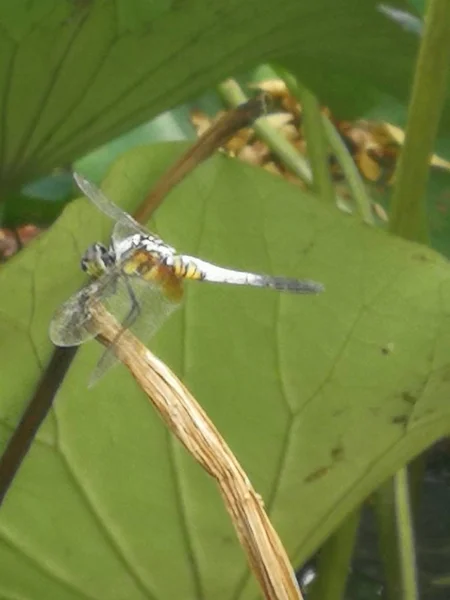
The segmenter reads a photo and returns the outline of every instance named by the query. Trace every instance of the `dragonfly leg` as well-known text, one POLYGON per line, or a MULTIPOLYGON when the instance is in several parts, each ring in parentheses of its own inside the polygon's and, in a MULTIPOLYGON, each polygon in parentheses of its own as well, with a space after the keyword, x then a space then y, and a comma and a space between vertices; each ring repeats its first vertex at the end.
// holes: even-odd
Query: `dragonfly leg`
POLYGON ((116 359, 115 347, 120 337, 126 329, 132 325, 141 312, 141 308, 131 285, 127 277, 125 275, 124 280, 131 303, 131 308, 123 321, 122 321, 120 330, 103 353, 90 379, 89 387, 92 387, 109 368, 115 363, 116 359))
POLYGON ((127 329, 131 325, 132 325, 140 313, 141 308, 131 285, 128 277, 125 277, 125 283, 128 293, 130 297, 131 304, 131 308, 128 314, 122 323, 122 328, 127 329))
POLYGON ((121 324, 121 329, 112 341, 109 347, 113 348, 116 343, 125 330, 129 328, 134 322, 140 313, 140 307, 133 289, 127 276, 125 276, 124 281, 130 298, 131 304, 131 308, 130 310, 121 324))

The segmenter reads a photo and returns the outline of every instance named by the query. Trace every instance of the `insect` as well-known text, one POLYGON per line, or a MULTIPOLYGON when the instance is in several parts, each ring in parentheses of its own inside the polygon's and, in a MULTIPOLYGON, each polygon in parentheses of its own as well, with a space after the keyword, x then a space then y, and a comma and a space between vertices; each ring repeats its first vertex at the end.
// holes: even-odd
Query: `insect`
MULTIPOLYGON (((113 203, 93 184, 78 173, 74 173, 74 178, 81 191, 105 214, 115 222, 109 247, 97 242, 88 248, 81 260, 81 267, 91 278, 90 282, 58 308, 51 321, 49 334, 53 343, 58 346, 77 346, 96 336, 99 332, 92 321, 89 308, 94 302, 101 302, 121 323, 122 330, 130 328, 145 344, 181 302, 183 293, 183 280, 191 280, 261 287, 301 294, 314 294, 323 291, 323 285, 313 281, 271 276, 234 270, 218 266, 195 257, 179 253, 173 248, 141 225, 127 213, 113 203)), ((95 383, 116 361, 113 343, 104 353, 92 375, 90 384, 95 383)))

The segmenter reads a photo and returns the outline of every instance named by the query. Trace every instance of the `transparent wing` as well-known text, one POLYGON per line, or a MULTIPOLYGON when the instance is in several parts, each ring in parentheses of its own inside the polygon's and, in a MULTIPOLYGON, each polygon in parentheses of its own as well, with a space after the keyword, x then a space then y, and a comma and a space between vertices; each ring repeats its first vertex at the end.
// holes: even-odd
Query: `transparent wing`
MULTIPOLYGON (((179 306, 178 302, 171 301, 164 293, 163 289, 155 283, 151 283, 137 277, 128 277, 122 276, 115 284, 115 292, 102 298, 102 303, 108 311, 116 317, 124 329, 129 329, 146 345, 173 311, 179 306)), ((114 343, 106 349, 91 376, 89 383, 90 387, 96 383, 118 360, 114 352, 114 343)))
MULTIPOLYGON (((113 248, 120 248, 123 242, 128 240, 131 236, 136 234, 135 227, 129 224, 128 222, 118 221, 114 227, 112 237, 113 248)), ((167 252, 175 253, 175 249, 168 245, 159 237, 147 230, 142 230, 147 232, 145 234, 145 239, 153 242, 156 249, 157 248, 165 248, 167 252)))
POLYGON ((149 231, 135 220, 133 217, 124 211, 107 198, 99 188, 78 173, 74 172, 73 176, 80 190, 106 215, 116 222, 112 236, 113 248, 120 248, 122 242, 127 240, 131 236, 137 233, 154 242, 155 247, 164 247, 170 252, 176 252, 173 248, 169 246, 160 238, 149 231))
MULTIPOLYGON (((179 303, 171 300, 165 295, 163 289, 156 283, 146 281, 138 277, 127 277, 122 273, 120 265, 116 265, 113 269, 72 296, 56 311, 50 325, 49 334, 53 343, 58 346, 77 346, 95 337, 100 332, 91 320, 89 308, 94 302, 101 302, 105 307, 121 324, 124 329, 130 329, 143 343, 147 343, 172 312, 178 307, 179 303)), ((102 356, 91 377, 90 386, 102 377, 117 361, 114 351, 113 344, 102 356)))
POLYGON ((78 173, 74 171, 73 176, 79 188, 97 207, 101 211, 113 220, 122 224, 128 226, 129 235, 139 233, 146 236, 149 235, 149 231, 139 224, 133 217, 109 200, 101 190, 91 182, 78 173))
POLYGON ((124 222, 118 221, 115 225, 111 236, 114 247, 117 247, 122 241, 126 240, 131 236, 135 235, 136 233, 135 227, 130 225, 128 222, 124 222))
POLYGON ((101 295, 101 280, 99 279, 85 287, 71 297, 57 309, 50 324, 49 333, 50 339, 55 345, 65 347, 79 345, 93 338, 98 332, 91 322, 88 305, 90 299, 101 295))

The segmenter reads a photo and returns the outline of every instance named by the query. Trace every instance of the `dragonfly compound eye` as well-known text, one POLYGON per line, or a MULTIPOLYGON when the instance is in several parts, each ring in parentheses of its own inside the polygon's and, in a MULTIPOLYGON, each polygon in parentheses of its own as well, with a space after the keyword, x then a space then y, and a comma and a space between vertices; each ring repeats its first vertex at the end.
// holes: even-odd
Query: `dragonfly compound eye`
POLYGON ((110 251, 103 245, 99 243, 95 243, 87 249, 81 260, 81 269, 93 278, 97 278, 108 271, 115 263, 115 258, 114 253, 110 251))

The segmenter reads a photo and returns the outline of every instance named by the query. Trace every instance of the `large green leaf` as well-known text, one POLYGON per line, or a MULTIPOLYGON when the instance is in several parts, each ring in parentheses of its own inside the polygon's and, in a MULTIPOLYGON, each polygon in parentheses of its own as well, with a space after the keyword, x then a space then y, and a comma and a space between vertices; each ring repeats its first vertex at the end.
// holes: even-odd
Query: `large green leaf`
MULTIPOLYGON (((260 493, 295 565, 307 558, 348 512, 403 463, 450 428, 450 274, 446 260, 426 248, 393 238, 319 204, 317 200, 281 179, 219 155, 201 167, 171 194, 159 211, 152 227, 181 250, 237 268, 313 278, 326 283, 326 292, 316 297, 300 297, 268 291, 190 282, 186 287, 186 302, 161 330, 152 347, 182 378, 218 426, 260 493)), ((94 341, 81 349, 0 512, 0 596, 66 600, 74 598, 255 598, 257 594, 213 482, 170 435, 122 365, 88 392, 87 379, 101 350, 94 341)), ((94 239, 105 237, 111 224, 83 199, 69 206, 54 227, 0 270, 2 297, 0 320, 0 353, 2 369, 1 436, 4 444, 32 393, 52 350, 46 334, 52 311, 79 286, 78 261, 83 248, 94 239)), ((118 162, 105 183, 105 191, 129 210, 135 208, 163 168, 185 147, 170 144, 135 150, 118 162)))
MULTIPOLYGON (((153 1, 134 0, 120 1, 7 0, 0 5, 0 34, 1 136, 0 151, 4 188, 13 187, 46 173, 54 166, 67 164, 92 149, 163 111, 175 106, 231 74, 270 60, 283 61, 318 92, 323 102, 345 109, 347 115, 357 113, 381 91, 404 100, 407 96, 418 42, 418 35, 406 31, 379 10, 378 0, 355 1, 351 0, 283 0, 275 3, 268 0, 217 0, 153 1)), ((393 6, 407 7, 405 0, 397 0, 393 6)))

